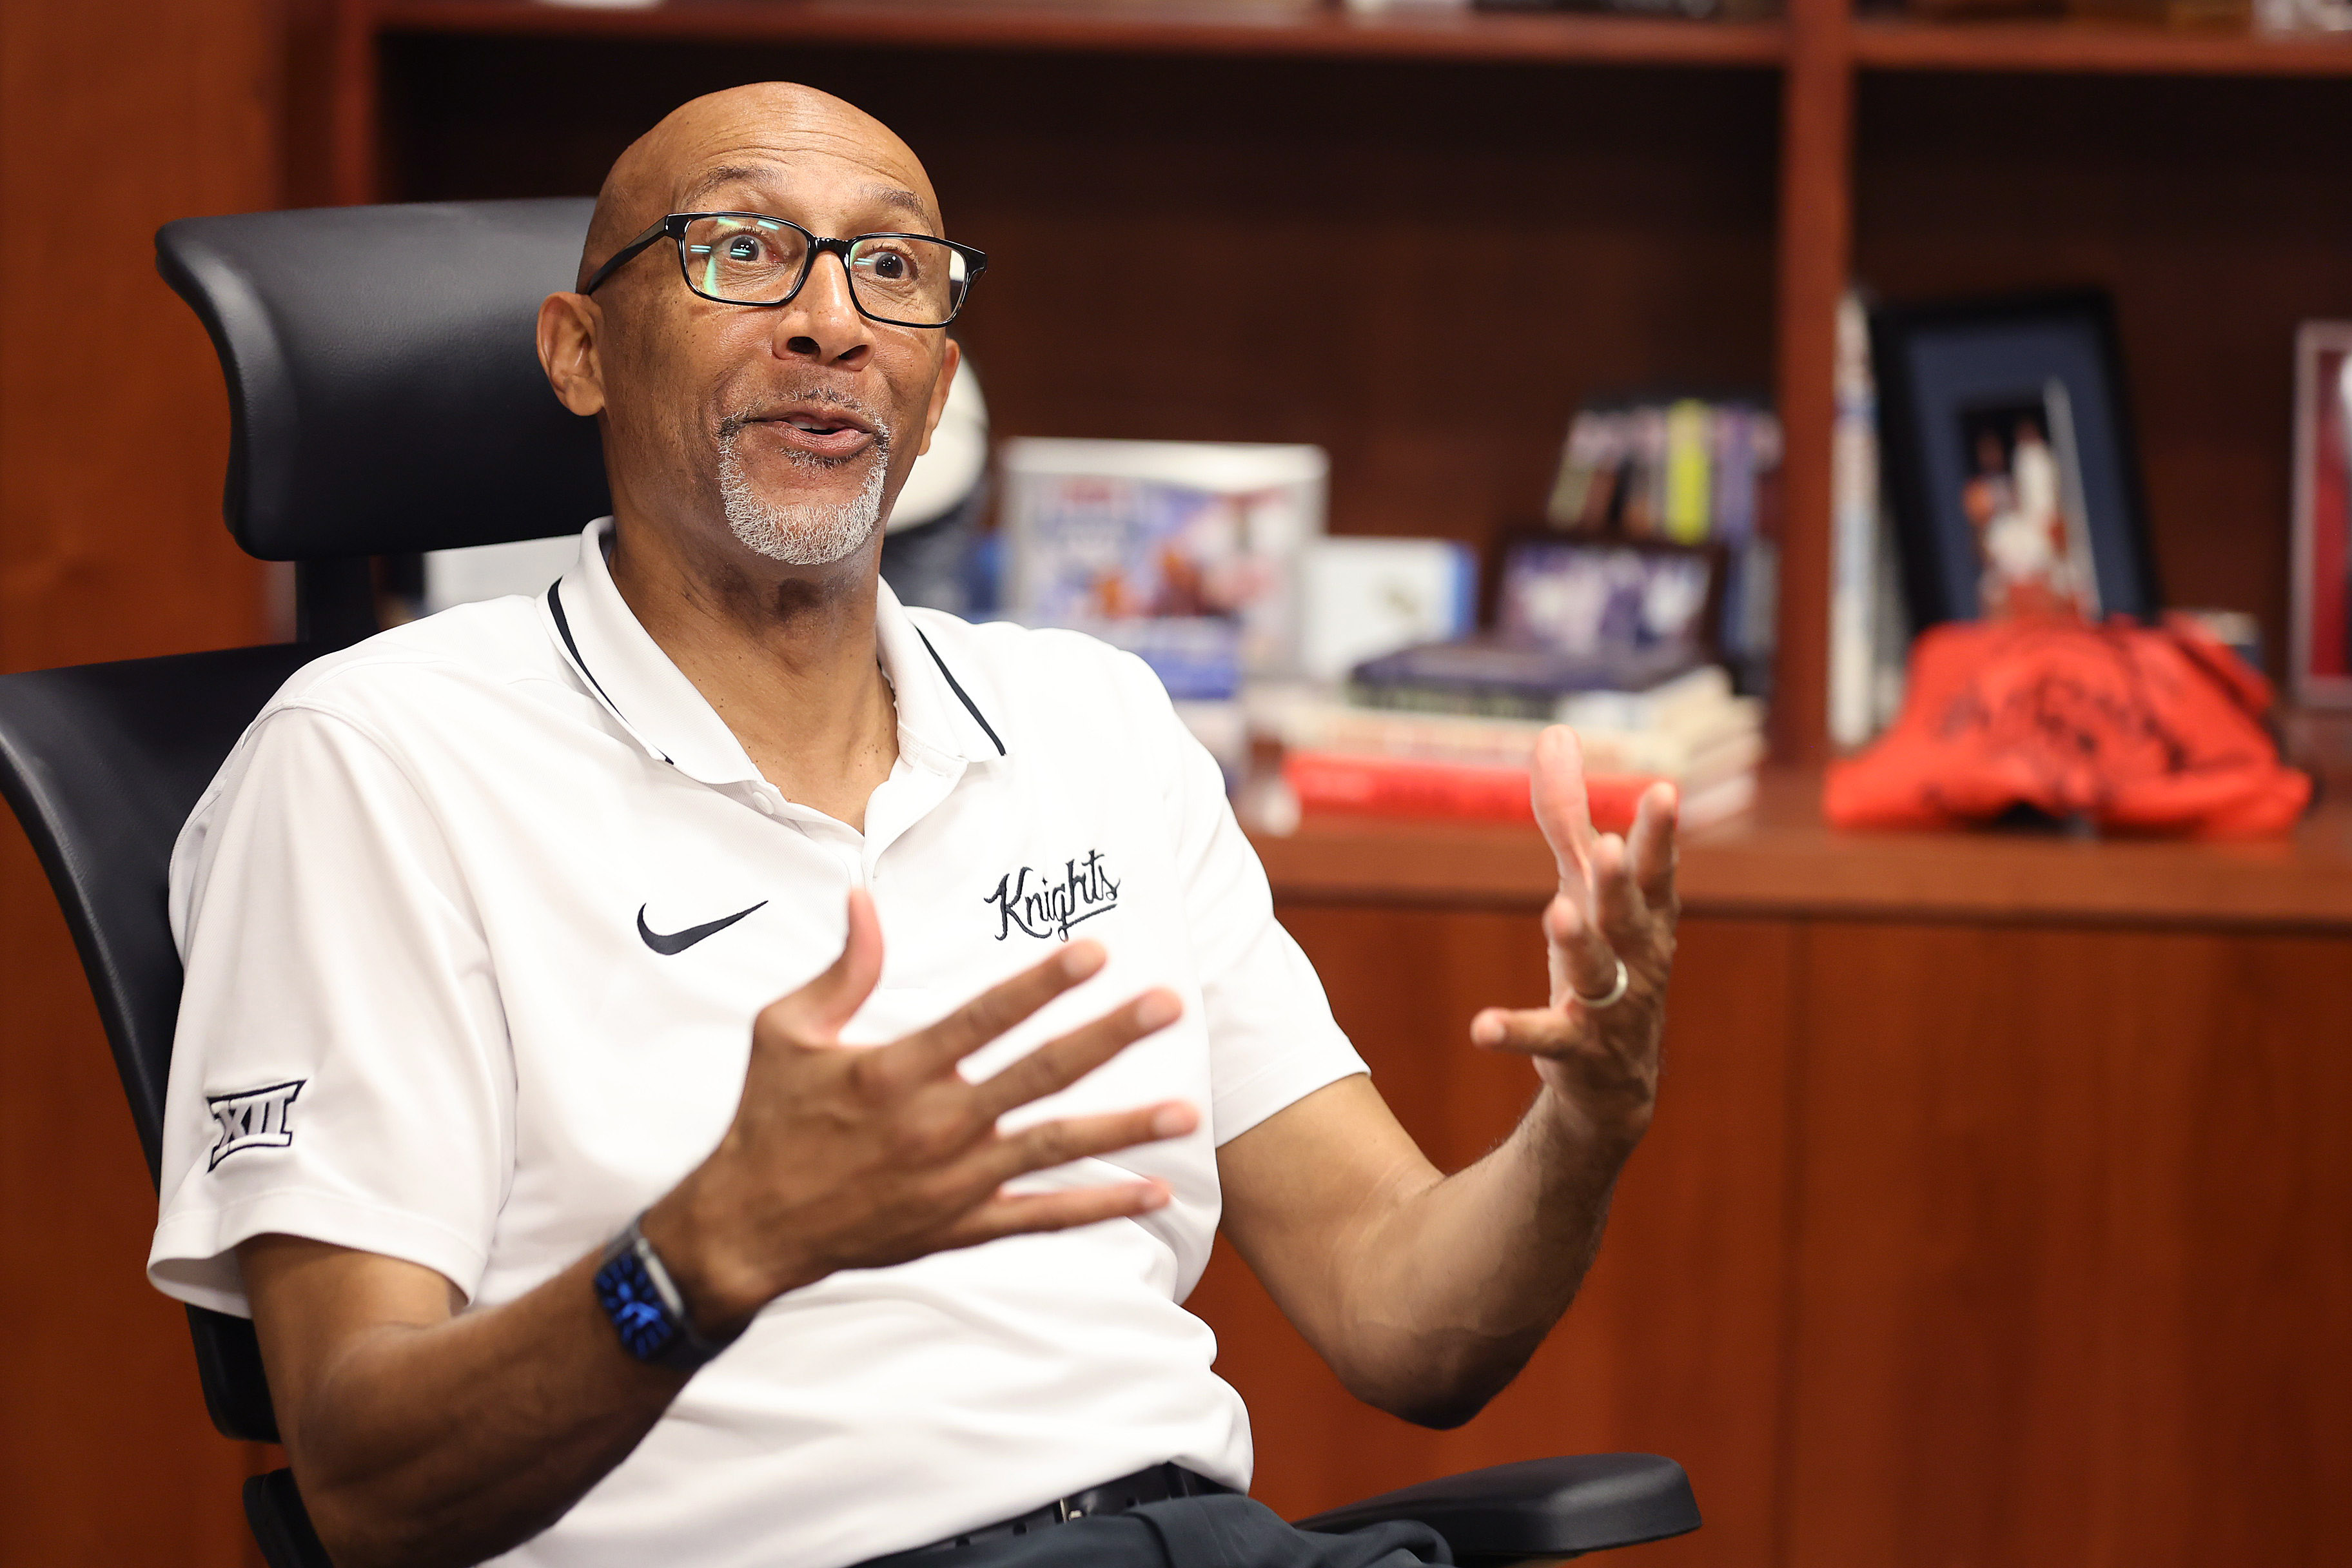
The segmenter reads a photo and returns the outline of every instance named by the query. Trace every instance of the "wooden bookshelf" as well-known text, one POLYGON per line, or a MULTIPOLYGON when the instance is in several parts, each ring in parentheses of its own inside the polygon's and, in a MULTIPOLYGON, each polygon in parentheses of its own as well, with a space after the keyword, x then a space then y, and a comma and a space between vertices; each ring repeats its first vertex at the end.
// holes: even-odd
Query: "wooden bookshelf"
MULTIPOLYGON (((1479 538, 1536 510, 1566 415, 1582 393, 1677 383, 1769 388, 1789 430, 1776 754, 1798 765, 1824 757, 1831 375, 1835 300, 1852 276, 1893 297, 2097 280, 2116 289, 2122 307, 2161 564, 2184 595, 2255 612, 2275 645, 2284 635, 2285 339, 2294 318, 2352 313, 2345 246, 2324 216, 2305 239, 2263 233, 2231 264, 2245 297, 2211 305, 2217 282, 2180 234, 2143 245, 2137 216, 2099 196, 2136 148, 2129 110, 2215 131, 2221 157, 2192 157, 2181 181, 2149 173, 2144 209, 2179 208, 2203 232, 2227 233, 2241 173, 2269 187, 2279 210, 2327 214, 2352 172, 2332 132, 2352 42, 2053 22, 1952 25, 1853 16, 1847 0, 1790 0, 1786 21, 1715 25, 1566 15, 1405 12, 1366 18, 1310 0, 704 0, 620 11, 510 0, 330 0, 309 51, 326 67, 310 189, 324 201, 583 187, 641 106, 598 115, 567 98, 520 91, 541 132, 583 150, 573 162, 472 156, 485 141, 518 148, 532 129, 468 94, 536 59, 611 73, 626 100, 620 59, 654 61, 653 79, 698 89, 727 68, 832 73, 887 100, 902 79, 914 98, 1001 111, 954 62, 979 61, 1048 98, 1073 79, 1055 58, 1086 57, 1091 72, 1158 63, 1217 107, 1186 115, 1092 101, 1087 110, 1150 121, 1139 179, 1182 180, 1171 148, 1220 115, 1255 116, 1348 183, 1369 178, 1374 138, 1333 153, 1314 120, 1347 137, 1379 101, 1411 119, 1412 89, 1425 85, 1441 161, 1517 163, 1526 184, 1581 202, 1632 205, 1521 217, 1534 257, 1571 300, 1614 297, 1616 320, 1571 309, 1525 323, 1474 317, 1479 342, 1509 342, 1556 360, 1551 390, 1513 380, 1495 401, 1504 416, 1453 496, 1436 447, 1415 437, 1409 413, 1368 411, 1364 389, 1411 379, 1401 359, 1368 364, 1357 348, 1397 300, 1365 298, 1348 329, 1276 344, 1289 419, 1198 409, 1208 368, 1144 384, 1189 353, 1175 334, 1139 333, 1132 372, 1063 400, 1028 346, 1049 321, 1044 295, 1017 297, 1010 258, 971 325, 1010 430, 1321 440, 1335 450, 1335 527, 1479 538), (2018 150, 1967 151, 2012 100, 2041 118, 2057 172, 2012 213, 1989 186, 2018 150), (1976 214, 1974 245, 1925 231, 1910 203, 1976 214), (1530 146, 1546 91, 1562 106, 1553 143, 1530 146), (1704 216, 1657 194, 1678 184, 1716 211, 1704 216), (1487 84, 1508 109, 1472 132, 1487 84), (2263 121, 2280 158, 2265 157, 2243 126, 2263 121), (2126 113, 2074 114, 2078 93, 2126 113), (1614 244, 1614 265, 1580 266, 1614 244), (1954 76, 2001 85, 1937 87, 1954 76)), ((989 237, 1023 239, 1013 208, 1036 217, 1039 191, 1003 180, 976 207, 989 237)), ((1213 264, 1188 275, 1201 309, 1220 319, 1251 310, 1247 282, 1213 264)), ((1276 216, 1255 192, 1230 202, 1234 218, 1276 216)), ((943 115, 917 145, 971 124, 943 115)), ((1329 205, 1304 221, 1331 228, 1347 216, 1329 205)))
MULTIPOLYGON (((1776 758, 1759 812, 1692 838, 1660 1121, 1624 1178, 1603 1260, 1568 1323, 1492 1410, 1455 1433, 1411 1431, 1353 1403, 1227 1254, 1193 1297, 1263 1432, 1257 1495, 1297 1516, 1377 1488, 1541 1453, 1633 1447, 1683 1458, 1709 1513, 1705 1531, 1645 1550, 1661 1568, 1881 1563, 2318 1564, 2352 1543, 2352 1333, 2344 1325, 2352 1077, 2352 811, 2332 796, 2290 840, 2257 845, 2093 843, 2000 834, 1842 835, 1822 825, 1834 316, 1851 278, 1895 299, 2104 283, 2117 298, 2158 557, 2173 601, 2248 609, 2284 637, 2291 335, 2298 319, 2352 315, 2351 45, 2028 23, 1965 27, 1853 16, 1849 0, 1789 0, 1785 22, 1715 26, 1559 16, 1352 16, 1307 4, 695 0, 622 12, 500 0, 320 0, 297 57, 318 61, 317 136, 297 140, 298 201, 457 198, 585 192, 625 142, 691 93, 772 75, 816 82, 875 111, 925 155, 956 227, 999 259, 961 328, 1003 434, 1318 441, 1332 452, 1335 529, 1483 539, 1538 507, 1570 412, 1583 395, 1663 385, 1769 390, 1788 430, 1776 758), (1301 288, 1265 258, 1340 238, 1376 261, 1333 296, 1301 288), (1496 255, 1539 289, 1486 289, 1464 258, 1496 255), (1114 285, 1090 261, 1108 248, 1130 261, 1114 285)), ((1463 1032, 1477 1006, 1536 1003, 1547 984, 1534 919, 1553 873, 1532 831, 1326 819, 1258 845, 1286 921, 1409 1131, 1449 1164, 1489 1149, 1528 1101, 1527 1065, 1471 1051, 1463 1032)))
MULTIPOLYGON (((2284 619, 2289 332, 2298 318, 2352 315, 2352 173, 2345 45, 2021 22, 1967 27, 1852 16, 1849 0, 1791 0, 1785 23, 1723 27, 1561 16, 1349 17, 1307 5, 695 0, 620 14, 507 0, 24 0, 11 8, 9 195, 21 227, 81 241, 19 247, 9 300, 0 655, 23 668, 266 641, 260 581, 216 516, 226 416, 203 331, 152 275, 153 227, 189 214, 360 200, 584 192, 619 144, 689 91, 765 74, 841 89, 907 131, 935 169, 958 226, 998 254, 969 334, 1008 433, 1320 440, 1334 452, 1337 527, 1474 537, 1532 508, 1580 395, 1662 384, 1772 390, 1790 432, 1781 744, 1788 759, 1821 752, 1832 310, 1850 275, 1894 299, 2099 281, 2118 296, 2159 552, 2173 595, 2284 619), (1361 231, 1381 276, 1319 310, 1242 265, 1280 243, 1361 231), (1089 231, 1167 253, 1135 300, 1090 287, 1064 254, 1089 231), (1446 236, 1506 248, 1547 289, 1515 310, 1464 289, 1446 236), (59 384, 59 367, 119 361, 140 372, 59 384), (1485 431, 1423 429, 1466 406, 1485 431)), ((1374 1489, 1541 1453, 1642 1448, 1689 1466, 1708 1525, 1626 1559, 1656 1568, 1936 1563, 2278 1568, 2352 1559, 2352 941, 2346 812, 2331 800, 2290 842, 2228 847, 1828 833, 1804 766, 1776 773, 1760 813, 1691 843, 1660 1116, 1619 1187, 1601 1260, 1568 1321, 1491 1410, 1454 1432, 1410 1429, 1354 1404, 1225 1252, 1194 1297, 1258 1430, 1257 1496, 1296 1516, 1374 1489)), ((221 1442, 202 1415, 181 1318, 138 1278, 154 1211, 71 944, 23 838, 0 833, 5 1113, 26 1250, 74 1286, 36 1300, 0 1401, 39 1415, 10 1529, 22 1561, 250 1564, 236 1484, 284 1456, 221 1442)), ((1464 1026, 1478 1006, 1540 999, 1546 858, 1529 833, 1319 822, 1261 847, 1287 924, 1412 1135, 1448 1165, 1491 1149, 1528 1100, 1528 1065, 1473 1051, 1464 1026)))
POLYGON ((2151 76, 2352 76, 2352 40, 2321 35, 2276 39, 2227 31, 2070 23, 1936 25, 1890 18, 1858 21, 1853 32, 1853 60, 1863 69, 2120 74, 2151 76))
MULTIPOLYGON (((1679 885, 1688 914, 1704 919, 1811 918, 2352 932, 2352 803, 2324 801, 2290 839, 2215 844, 2172 841, 2094 840, 2007 831, 1939 834, 1836 832, 1820 820, 1820 775, 1809 770, 1768 770, 1755 813, 1691 836, 1683 849, 1679 885)), ((1435 907, 1532 907, 1550 898, 1556 880, 1549 850, 1534 829, 1338 816, 1310 817, 1295 835, 1255 838, 1278 899, 1435 907)))
POLYGON ((376 25, 384 32, 464 33, 676 42, 813 42, 970 49, 1569 62, 1711 65, 1776 65, 1785 53, 1786 29, 1770 21, 1719 26, 1601 16, 1546 16, 1438 11, 1362 16, 1309 0, 1162 0, 1143 4, 1039 3, 942 0, 679 0, 645 9, 573 9, 526 0, 384 0, 376 25))

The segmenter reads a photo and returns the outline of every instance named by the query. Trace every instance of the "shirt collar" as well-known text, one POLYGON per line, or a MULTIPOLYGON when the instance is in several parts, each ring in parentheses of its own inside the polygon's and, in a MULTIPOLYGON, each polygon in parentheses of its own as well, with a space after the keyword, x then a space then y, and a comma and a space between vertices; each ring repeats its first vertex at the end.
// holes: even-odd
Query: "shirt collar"
MULTIPOLYGON (((759 781, 761 776, 732 731, 641 625, 611 579, 605 555, 614 523, 608 516, 586 526, 576 563, 541 597, 541 618, 560 654, 583 679, 589 690, 648 754, 712 785, 759 781)), ((893 689, 901 753, 929 765, 992 760, 1005 753, 998 734, 886 583, 877 583, 876 653, 893 689)))

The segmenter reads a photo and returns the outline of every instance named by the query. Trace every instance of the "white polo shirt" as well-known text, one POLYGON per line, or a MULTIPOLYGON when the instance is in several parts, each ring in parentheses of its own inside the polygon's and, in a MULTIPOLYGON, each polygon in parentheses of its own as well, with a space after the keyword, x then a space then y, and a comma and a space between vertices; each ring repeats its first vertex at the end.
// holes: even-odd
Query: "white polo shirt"
POLYGON ((1264 874, 1226 805, 1219 775, 1142 663, 1076 634, 968 624, 878 595, 878 659, 895 691, 900 756, 858 831, 784 799, 632 615, 604 569, 605 521, 586 530, 579 563, 544 595, 466 605, 374 637, 297 673, 243 737, 185 826, 172 862, 171 915, 188 973, 172 1073, 152 1281, 177 1299, 246 1314, 234 1247, 257 1233, 289 1233, 412 1260, 445 1274, 477 1309, 515 1299, 596 1247, 711 1151, 738 1104, 754 1012, 827 966, 842 945, 846 889, 872 890, 887 947, 882 982, 846 1035, 877 1043, 919 1028, 1079 933, 1108 947, 1105 972, 970 1061, 977 1078, 1153 984, 1183 996, 1181 1021, 1009 1122, 1185 1098, 1206 1112, 1199 1132, 1035 1177, 1052 1185, 1160 1176, 1175 1199, 1157 1214, 835 1276, 770 1304, 738 1344, 694 1377, 641 1446, 553 1528, 499 1562, 548 1568, 829 1568, 929 1542, 1165 1459, 1245 1487, 1251 1462, 1245 1411, 1212 1369, 1213 1334, 1180 1306, 1203 1269, 1221 1208, 1213 1148, 1317 1088, 1362 1069, 1301 952, 1275 921, 1264 874))

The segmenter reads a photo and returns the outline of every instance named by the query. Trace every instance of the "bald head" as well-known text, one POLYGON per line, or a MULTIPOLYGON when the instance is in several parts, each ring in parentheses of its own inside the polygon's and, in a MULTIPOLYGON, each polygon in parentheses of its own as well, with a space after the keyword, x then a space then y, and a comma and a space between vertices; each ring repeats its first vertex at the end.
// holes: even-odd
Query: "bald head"
POLYGON ((798 84, 773 82, 744 85, 695 99, 677 108, 625 150, 613 165, 599 194, 578 273, 581 285, 609 257, 669 212, 706 209, 731 186, 789 181, 789 164, 812 153, 845 161, 869 173, 877 203, 900 215, 894 226, 931 234, 944 233, 935 194, 919 159, 896 134, 874 117, 833 95, 798 84))
MULTIPOLYGON (((803 255, 790 296, 770 303, 735 303, 689 286, 679 240, 628 248, 671 213, 749 213, 780 220, 823 239, 908 233, 943 238, 937 200, 920 162, 887 127, 843 100, 802 86, 771 83, 734 89, 687 102, 625 150, 607 176, 583 250, 579 290, 551 296, 541 310, 540 357, 566 407, 599 418, 618 525, 614 567, 661 552, 713 595, 723 582, 755 595, 814 572, 854 598, 874 569, 881 520, 937 422, 960 353, 942 330, 865 314, 849 268, 856 264, 880 291, 951 274, 910 258, 926 252, 898 241, 853 257, 845 246, 803 255)), ((740 226, 726 247, 738 259, 766 258, 780 224, 740 226)))

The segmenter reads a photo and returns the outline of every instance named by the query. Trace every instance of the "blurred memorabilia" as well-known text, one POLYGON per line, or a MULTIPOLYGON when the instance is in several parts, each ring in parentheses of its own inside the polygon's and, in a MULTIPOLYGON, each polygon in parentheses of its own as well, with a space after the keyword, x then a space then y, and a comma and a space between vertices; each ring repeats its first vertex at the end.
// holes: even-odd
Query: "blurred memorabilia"
POLYGON ((1028 625, 1081 628, 1142 657, 1178 699, 1230 699, 1246 675, 1286 673, 1296 660, 1295 576, 1301 552, 1323 529, 1327 459, 1318 447, 1057 439, 1015 439, 1002 448, 1010 616, 1028 625))
POLYGON ((2167 614, 2193 624, 2259 672, 2264 668, 2264 645, 2259 619, 2249 612, 2215 607, 2211 608, 2177 608, 2167 614))
POLYGON ((1309 542, 1298 567, 1299 672, 1311 679, 1337 683, 1358 663, 1416 643, 1451 639, 1467 634, 1474 626, 1477 590, 1477 558, 1472 548, 1458 542, 1440 539, 1334 537, 1309 542))
POLYGON ((1824 794, 1824 816, 1836 827, 1952 828, 2026 816, 2094 833, 2228 838, 2283 835, 2298 820, 2313 794, 2310 777, 2283 764, 2264 721, 2273 698, 2263 676, 2192 621, 2172 616, 2158 627, 2115 621, 2097 626, 2047 618, 1931 626, 1916 643, 1906 707, 1893 729, 1863 756, 1831 767, 1824 794))
POLYGON ((2307 707, 2352 708, 2352 322, 2315 321, 2304 323, 2297 332, 2292 582, 2293 618, 2290 679, 2297 701, 2307 707))
POLYGON ((980 519, 988 500, 989 415, 975 368, 968 355, 961 361, 929 447, 916 458, 896 499, 885 528, 880 573, 902 603, 968 616, 987 596, 976 585, 973 559, 980 519))
POLYGON ((1885 487, 1902 543, 1904 574, 1914 623, 2050 616, 2095 620, 2115 613, 2147 618, 2159 607, 2111 306, 2105 293, 2079 292, 2012 300, 1885 307, 1873 312, 1870 324, 1885 487))
POLYGON ((1683 667, 1711 656, 1717 645, 1720 587, 1718 551, 1656 544, 1521 536, 1505 542, 1495 616, 1503 637, 1543 646, 1581 660, 1633 662, 1657 658, 1683 667))
POLYGON ((2252 0, 2252 17, 2257 31, 2276 35, 2352 30, 2352 0, 2252 0))
POLYGON ((1747 691, 1762 692, 1769 685, 1777 626, 1777 480, 1782 437, 1776 416, 1751 400, 1674 397, 1592 403, 1580 409, 1571 424, 1546 513, 1554 529, 1582 537, 1717 546, 1724 562, 1711 642, 1747 691))

